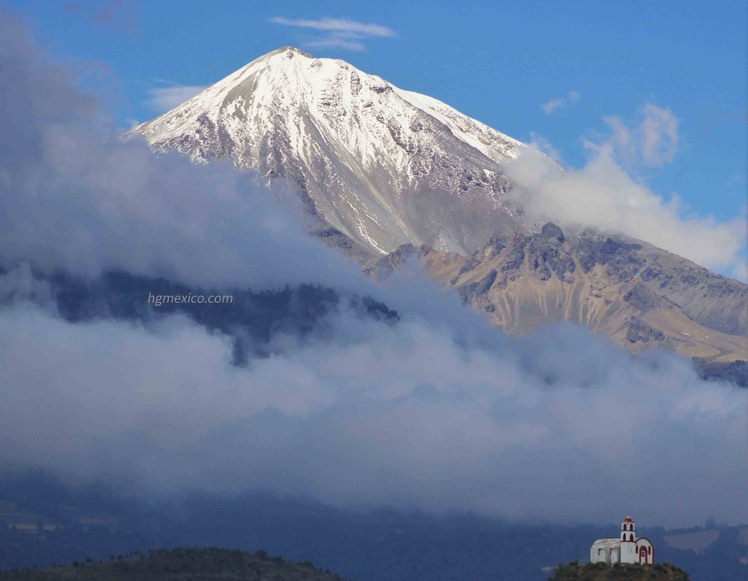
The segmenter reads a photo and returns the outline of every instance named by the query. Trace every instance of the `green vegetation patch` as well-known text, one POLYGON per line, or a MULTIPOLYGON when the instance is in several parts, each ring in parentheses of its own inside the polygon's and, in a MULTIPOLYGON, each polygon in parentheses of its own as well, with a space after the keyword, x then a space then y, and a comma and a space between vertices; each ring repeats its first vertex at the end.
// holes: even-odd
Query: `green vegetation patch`
POLYGON ((549 581, 615 581, 619 580, 634 581, 691 581, 688 573, 673 565, 665 563, 650 565, 616 564, 611 566, 604 563, 591 563, 583 564, 573 562, 557 568, 554 576, 549 578, 549 581))

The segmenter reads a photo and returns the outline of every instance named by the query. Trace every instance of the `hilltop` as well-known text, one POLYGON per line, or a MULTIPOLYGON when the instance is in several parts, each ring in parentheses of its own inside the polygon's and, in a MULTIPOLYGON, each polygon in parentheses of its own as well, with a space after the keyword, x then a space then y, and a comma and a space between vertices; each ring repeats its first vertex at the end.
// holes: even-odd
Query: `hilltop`
POLYGON ((271 557, 263 551, 253 554, 242 551, 216 548, 178 548, 174 549, 157 549, 148 554, 125 560, 112 556, 110 562, 92 563, 80 563, 76 561, 73 565, 39 570, 25 570, 0 573, 0 581, 96 581, 104 579, 108 581, 236 581, 240 580, 255 581, 343 581, 342 577, 316 568, 309 562, 294 563, 279 557, 271 557))
POLYGON ((572 562, 557 569, 554 576, 549 578, 549 581, 612 581, 616 580, 637 581, 690 581, 688 573, 677 567, 666 563, 650 565, 618 564, 611 566, 604 563, 594 563, 580 564, 576 562, 572 562))

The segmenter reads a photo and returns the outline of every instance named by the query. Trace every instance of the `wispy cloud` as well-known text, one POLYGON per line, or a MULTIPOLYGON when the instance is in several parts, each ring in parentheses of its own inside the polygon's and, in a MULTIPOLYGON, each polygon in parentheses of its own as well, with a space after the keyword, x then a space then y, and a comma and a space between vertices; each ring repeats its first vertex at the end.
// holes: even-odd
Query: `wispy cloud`
MULTIPOLYGON (((656 167, 672 162, 677 152, 679 140, 679 121, 670 109, 659 107, 653 103, 648 103, 640 110, 638 123, 634 125, 628 125, 620 117, 612 116, 604 118, 605 123, 609 126, 612 132, 610 138, 603 143, 602 147, 613 147, 616 153, 623 161, 631 164, 642 163, 647 166, 656 167)), ((602 145, 586 142, 587 146, 594 150, 598 149, 602 145)))
POLYGON ((319 30, 361 34, 366 36, 389 37, 397 35, 391 28, 381 25, 373 23, 363 23, 347 19, 325 18, 314 20, 294 19, 290 19, 282 17, 275 17, 270 20, 275 23, 284 25, 308 28, 319 30))
POLYGON ((205 89, 208 86, 196 85, 176 85, 154 88, 148 90, 149 97, 145 104, 151 109, 159 113, 163 113, 180 105, 205 89))
MULTIPOLYGON (((745 260, 746 225, 744 211, 732 221, 720 221, 712 217, 694 215, 684 208, 676 194, 664 197, 651 190, 646 183, 627 170, 659 167, 673 160, 679 143, 678 121, 671 110, 647 102, 637 114, 632 123, 614 115, 603 119, 611 131, 596 141, 583 140, 591 156, 584 168, 562 170, 546 158, 529 149, 516 160, 507 165, 507 171, 516 185, 512 194, 522 205, 528 217, 538 221, 554 220, 564 225, 594 226, 610 231, 618 231, 668 250, 709 268, 732 272, 741 280, 745 273, 739 267, 745 260)), ((547 142, 541 141, 536 148, 546 152, 551 148, 547 142)))
POLYGON ((279 16, 269 19, 273 23, 287 26, 310 29, 323 32, 322 36, 314 37, 303 42, 305 47, 316 48, 339 48, 344 50, 361 51, 366 50, 365 40, 371 38, 383 38, 396 36, 396 31, 386 26, 374 23, 364 23, 345 18, 322 18, 314 20, 304 19, 291 19, 279 16))
POLYGON ((352 51, 362 51, 366 49, 365 44, 356 38, 348 38, 341 34, 334 33, 327 36, 306 41, 303 43, 305 48, 319 48, 323 49, 330 48, 337 48, 352 51))
POLYGON ((553 99, 542 105, 541 107, 545 113, 550 115, 557 110, 566 108, 574 105, 580 101, 582 96, 580 92, 576 91, 571 91, 564 97, 553 99))

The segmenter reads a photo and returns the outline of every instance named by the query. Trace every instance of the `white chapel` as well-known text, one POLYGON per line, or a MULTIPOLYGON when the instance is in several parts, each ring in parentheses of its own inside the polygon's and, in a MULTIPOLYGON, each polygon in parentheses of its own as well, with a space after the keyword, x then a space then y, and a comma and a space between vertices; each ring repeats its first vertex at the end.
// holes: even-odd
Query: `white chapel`
POLYGON ((604 562, 610 564, 620 563, 643 564, 654 564, 654 547, 648 539, 636 536, 635 525, 634 521, 628 515, 621 523, 620 539, 599 539, 594 542, 590 551, 590 563, 604 562))

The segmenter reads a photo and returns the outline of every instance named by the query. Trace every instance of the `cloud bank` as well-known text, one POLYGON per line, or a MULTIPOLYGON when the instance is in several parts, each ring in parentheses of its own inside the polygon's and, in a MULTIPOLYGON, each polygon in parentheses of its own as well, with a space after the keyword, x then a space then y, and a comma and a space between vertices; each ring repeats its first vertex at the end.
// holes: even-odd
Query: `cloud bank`
POLYGON ((124 141, 101 126, 106 124, 92 99, 80 94, 66 71, 46 62, 18 22, 9 16, 0 23, 0 62, 3 71, 0 87, 4 96, 0 117, 5 129, 0 135, 0 266, 26 261, 45 273, 60 270, 93 278, 106 270, 119 269, 145 276, 162 276, 197 286, 213 285, 271 287, 308 282, 347 284, 355 280, 355 268, 306 235, 297 218, 282 206, 291 203, 280 182, 271 191, 261 185, 256 175, 238 173, 229 163, 197 167, 181 154, 155 156, 141 140, 124 141))
POLYGON ((220 493, 261 490, 309 496, 337 505, 416 507, 433 512, 464 510, 513 517, 603 521, 634 506, 652 522, 687 525, 711 516, 732 522, 748 520, 744 486, 748 473, 746 419, 748 391, 699 381, 686 361, 662 353, 635 360, 617 348, 599 343, 580 328, 561 326, 523 342, 486 341, 465 346, 459 330, 413 316, 395 326, 358 319, 344 312, 332 316, 333 334, 241 368, 231 366, 229 341, 177 316, 150 327, 107 320, 73 325, 37 309, 21 306, 0 311, 0 385, 4 385, 0 411, 1 465, 40 467, 71 482, 109 481, 146 495, 199 489, 220 493))
POLYGON ((336 48, 353 51, 362 51, 366 49, 365 40, 372 38, 381 38, 396 37, 396 32, 389 27, 374 23, 364 23, 344 18, 322 18, 314 20, 308 19, 291 19, 279 16, 269 19, 273 23, 285 26, 304 28, 324 32, 324 36, 318 36, 307 40, 303 43, 306 48, 336 48))
POLYGON ((711 217, 689 216, 681 208, 677 197, 667 200, 650 190, 643 181, 637 181, 623 167, 633 165, 657 167, 672 160, 676 154, 678 141, 678 121, 670 110, 647 104, 643 109, 639 123, 629 128, 618 116, 604 119, 611 129, 611 134, 599 142, 585 142, 592 155, 584 168, 565 170, 531 148, 524 150, 519 158, 506 164, 507 171, 516 185, 510 195, 521 205, 530 220, 540 222, 552 220, 567 226, 591 226, 624 233, 689 259, 710 269, 732 271, 734 276, 740 276, 746 241, 746 217, 741 215, 731 222, 721 222, 711 217))

